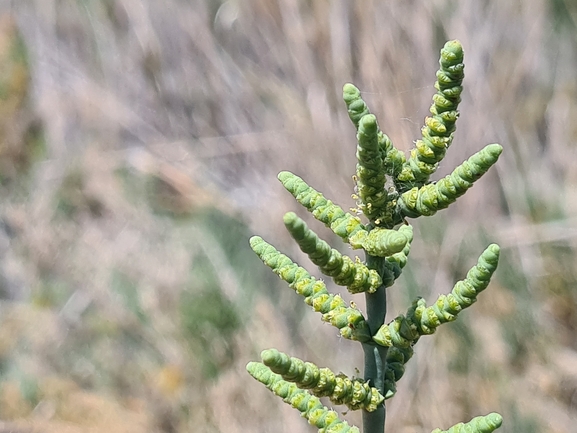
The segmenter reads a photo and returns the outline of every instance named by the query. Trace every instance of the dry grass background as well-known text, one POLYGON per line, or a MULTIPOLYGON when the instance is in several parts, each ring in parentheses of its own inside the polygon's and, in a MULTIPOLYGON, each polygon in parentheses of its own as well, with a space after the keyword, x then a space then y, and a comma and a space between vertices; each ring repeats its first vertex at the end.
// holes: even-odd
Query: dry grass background
MULTIPOLYGON (((357 345, 341 340, 267 271, 247 248, 247 237, 257 232, 305 263, 282 228, 281 215, 298 207, 274 179, 278 170, 293 170, 341 205, 350 207, 355 139, 340 97, 342 83, 354 82, 397 147, 410 149, 430 105, 439 50, 446 39, 460 39, 466 50, 465 89, 455 142, 439 171, 443 174, 487 143, 500 142, 506 150, 495 168, 457 204, 433 217, 415 221, 417 236, 404 276, 391 291, 390 316, 402 311, 417 293, 431 300, 463 276, 489 241, 503 245, 502 263, 491 289, 458 322, 443 327, 436 336, 422 340, 394 399, 388 405, 388 432, 425 432, 495 410, 506 416, 502 432, 572 433, 577 422, 577 171, 572 157, 577 157, 577 5, 571 0, 489 1, 420 1, 178 0, 0 0, 0 162, 2 203, 0 207, 0 414, 2 431, 75 432, 307 432, 313 429, 244 373, 244 364, 271 346, 350 374, 362 365, 357 345)), ((346 417, 358 423, 357 413, 346 417)))

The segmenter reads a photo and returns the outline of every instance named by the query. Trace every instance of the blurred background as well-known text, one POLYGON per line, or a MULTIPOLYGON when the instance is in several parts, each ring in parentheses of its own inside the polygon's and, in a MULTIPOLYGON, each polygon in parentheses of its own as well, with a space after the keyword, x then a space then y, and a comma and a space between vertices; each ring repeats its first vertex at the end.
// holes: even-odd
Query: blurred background
MULTIPOLYGON (((390 293, 389 318, 397 316, 419 294, 430 302, 463 277, 489 242, 502 245, 502 261, 490 287, 460 319, 419 342, 396 396, 388 402, 388 432, 427 432, 497 410, 506 418, 500 433, 568 433, 577 431, 577 164, 577 5, 573 0, 486 1, 216 0, 0 0, 0 430, 14 432, 311 432, 315 430, 244 371, 246 363, 270 346, 350 375, 358 374, 362 362, 359 344, 343 340, 257 259, 248 247, 248 237, 257 233, 314 272, 284 231, 282 214, 293 209, 340 251, 351 252, 301 208, 275 179, 279 170, 291 170, 345 208, 351 208, 356 137, 340 97, 343 83, 354 82, 397 148, 411 149, 430 106, 440 49, 446 40, 459 38, 465 49, 466 79, 454 143, 434 178, 439 178, 487 143, 498 142, 506 148, 496 167, 451 208, 414 222, 416 234, 408 266, 390 293)), ((359 413, 347 413, 345 419, 360 426, 359 413)), ((353 299, 362 308, 362 295, 353 299)))

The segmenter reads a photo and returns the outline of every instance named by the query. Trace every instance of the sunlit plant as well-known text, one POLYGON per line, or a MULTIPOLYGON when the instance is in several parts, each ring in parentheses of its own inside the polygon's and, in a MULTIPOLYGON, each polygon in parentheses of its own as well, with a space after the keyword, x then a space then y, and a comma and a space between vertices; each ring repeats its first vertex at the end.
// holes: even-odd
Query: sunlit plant
MULTIPOLYGON (((457 282, 449 294, 442 295, 429 307, 422 298, 417 298, 406 312, 386 322, 387 290, 402 273, 413 241, 413 230, 407 219, 433 215, 457 200, 496 162, 503 149, 499 144, 490 144, 466 160, 450 174, 438 181, 429 181, 453 141, 464 74, 463 51, 460 43, 455 40, 446 43, 441 52, 433 103, 419 139, 407 158, 383 132, 355 86, 346 83, 342 91, 351 121, 357 129, 357 165, 354 179, 358 213, 364 215, 365 221, 330 201, 295 174, 284 171, 277 176, 285 188, 314 216, 354 249, 364 251, 365 260, 349 258, 327 244, 293 212, 285 214, 284 224, 301 249, 324 274, 353 294, 365 293, 367 311, 363 313, 353 302, 348 303, 338 295, 330 294, 325 284, 258 236, 251 238, 250 245, 259 258, 294 290, 327 322, 338 328, 342 337, 360 342, 365 355, 364 378, 350 378, 272 349, 261 352, 261 362, 250 362, 247 366, 248 373, 297 410, 322 433, 352 433, 360 430, 340 419, 337 413, 324 406, 320 399, 327 396, 334 405, 345 405, 351 410, 363 410, 363 429, 364 433, 383 433, 385 429, 385 401, 396 394, 396 383, 400 380, 421 336, 432 334, 441 324, 454 321, 460 312, 474 303, 479 293, 486 289, 498 263, 500 248, 495 244, 489 245, 462 281, 457 282)), ((491 433, 501 425, 503 419, 496 412, 451 427, 445 433, 491 433)), ((433 433, 444 433, 440 428, 433 433)))

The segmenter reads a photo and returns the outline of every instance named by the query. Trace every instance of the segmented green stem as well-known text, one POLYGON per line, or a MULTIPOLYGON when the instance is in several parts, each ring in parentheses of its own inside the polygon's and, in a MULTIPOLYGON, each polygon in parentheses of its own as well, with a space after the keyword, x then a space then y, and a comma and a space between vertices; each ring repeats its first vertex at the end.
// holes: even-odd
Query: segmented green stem
POLYGON ((413 355, 413 348, 410 346, 406 348, 400 348, 393 346, 388 349, 386 360, 386 367, 384 389, 386 399, 393 397, 396 392, 396 383, 403 377, 405 370, 405 365, 413 355))
POLYGON ((500 252, 499 246, 495 244, 491 244, 483 253, 480 257, 476 266, 470 269, 465 279, 456 283, 451 293, 447 295, 440 295, 435 303, 431 307, 426 307, 424 300, 420 299, 417 301, 411 321, 415 324, 420 335, 432 334, 440 324, 455 320, 458 313, 473 304, 476 300, 479 293, 486 289, 490 281, 492 275, 496 269, 498 263, 500 252))
POLYGON ((385 213, 388 196, 385 186, 386 179, 378 140, 378 128, 376 117, 371 114, 367 114, 360 119, 358 126, 357 141, 357 156, 356 177, 357 193, 360 201, 357 205, 372 223, 385 213))
POLYGON ((445 431, 438 428, 432 431, 432 433, 491 433, 501 426, 503 420, 501 415, 497 413, 491 413, 485 416, 481 416, 474 418, 467 423, 458 423, 445 431))
POLYGON ((300 389, 308 389, 314 395, 318 397, 328 397, 335 404, 344 404, 352 410, 362 409, 372 412, 385 400, 375 387, 371 387, 361 379, 350 379, 343 375, 338 375, 327 368, 321 368, 310 362, 305 362, 298 358, 292 357, 275 349, 262 351, 261 356, 263 363, 275 373, 280 374, 284 380, 295 383, 300 389))
POLYGON ((337 205, 326 199, 322 194, 311 187, 299 177, 287 171, 279 172, 278 178, 286 189, 294 196, 296 200, 308 210, 318 220, 322 222, 346 242, 351 235, 360 230, 365 230, 364 226, 361 222, 359 218, 345 211, 337 205))
POLYGON ((401 315, 390 322, 382 325, 373 337, 373 341, 380 345, 388 347, 409 348, 420 336, 415 327, 405 316, 401 315))
POLYGON ((330 410, 322 404, 320 400, 305 390, 299 389, 297 385, 283 380, 281 376, 272 372, 269 368, 262 364, 257 362, 249 362, 246 367, 248 372, 257 380, 262 383, 271 391, 276 395, 282 398, 284 402, 289 404, 301 412, 302 416, 307 419, 310 424, 318 428, 320 433, 360 433, 359 429, 353 426, 349 426, 346 422, 340 419, 335 411, 330 410))
POLYGON ((439 62, 441 67, 437 72, 437 80, 435 84, 437 92, 433 97, 433 103, 430 109, 432 116, 425 119, 425 125, 422 130, 422 139, 416 141, 416 146, 412 151, 398 178, 399 182, 407 182, 413 185, 422 186, 428 181, 430 175, 436 171, 438 164, 444 157, 447 149, 451 144, 456 127, 455 123, 459 115, 458 106, 462 89, 461 85, 464 77, 463 50, 459 41, 454 40, 446 43, 442 49, 439 62))
POLYGON ((370 113, 368 107, 363 99, 361 98, 359 89, 352 84, 346 83, 343 87, 343 99, 347 107, 349 117, 357 130, 358 130, 359 126, 359 122, 362 117, 370 113))
POLYGON ((322 315, 322 320, 331 324, 339 329, 341 335, 345 338, 362 342, 371 340, 366 323, 361 311, 353 307, 348 307, 343 299, 338 295, 333 295, 328 292, 324 283, 311 276, 306 270, 295 263, 288 257, 278 251, 271 245, 258 236, 254 236, 250 240, 251 247, 261 260, 283 280, 287 282, 292 289, 305 298, 305 302, 322 315))
POLYGON ((287 229, 291 235, 296 241, 303 252, 307 254, 313 263, 318 266, 322 273, 333 278, 335 283, 342 286, 346 286, 351 293, 370 292, 374 292, 382 284, 382 280, 377 271, 371 270, 357 259, 355 262, 348 257, 341 254, 336 250, 331 248, 329 244, 319 238, 313 231, 309 229, 304 221, 291 211, 284 216, 284 222, 287 229))
POLYGON ((499 144, 490 144, 480 151, 476 153, 458 167, 449 175, 437 182, 425 185, 419 188, 416 187, 402 194, 397 203, 399 213, 404 216, 414 218, 421 216, 430 216, 435 214, 439 210, 446 208, 453 203, 469 189, 473 186, 473 183, 486 173, 491 166, 495 164, 503 149, 499 144))
POLYGON ((383 284, 386 288, 392 286, 394 282, 401 274, 403 268, 405 267, 413 238, 413 230, 411 225, 407 224, 404 224, 399 227, 398 232, 402 234, 408 239, 402 251, 394 254, 385 258, 384 265, 386 272, 383 272, 383 284))
POLYGON ((476 266, 470 269, 465 279, 456 283, 450 295, 441 295, 433 306, 427 307, 424 300, 420 298, 415 301, 405 316, 400 316, 391 322, 382 326, 373 337, 374 341, 383 346, 403 348, 409 347, 417 341, 421 335, 428 335, 434 333, 437 327, 444 323, 455 320, 458 313, 474 303, 479 293, 487 287, 498 263, 500 249, 498 245, 492 243, 481 255, 476 266))
MULTIPOLYGON (((388 136, 377 128, 377 140, 383 165, 383 172, 386 174, 396 178, 401 171, 406 161, 404 153, 396 148, 394 146, 388 136)), ((359 123, 362 117, 370 113, 366 103, 361 97, 359 89, 352 84, 348 83, 343 86, 343 99, 347 107, 348 113, 351 120, 357 130, 359 129, 359 123)))

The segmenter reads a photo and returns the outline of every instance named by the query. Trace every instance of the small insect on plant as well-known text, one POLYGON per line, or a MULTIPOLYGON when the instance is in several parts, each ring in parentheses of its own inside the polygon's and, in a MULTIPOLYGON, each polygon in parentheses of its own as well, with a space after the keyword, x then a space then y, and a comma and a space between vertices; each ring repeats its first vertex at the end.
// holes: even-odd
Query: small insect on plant
MULTIPOLYGON (((460 165, 450 174, 434 183, 429 180, 450 147, 455 130, 464 75, 463 50, 459 42, 453 39, 442 48, 430 116, 426 117, 421 136, 408 156, 398 150, 381 130, 355 85, 346 84, 343 89, 343 97, 351 120, 357 131, 357 164, 355 177, 357 206, 366 221, 333 203, 295 174, 284 171, 277 178, 302 206, 355 250, 364 250, 365 262, 343 255, 324 241, 292 211, 283 216, 285 226, 300 248, 325 275, 354 294, 365 293, 366 312, 361 312, 354 302, 347 304, 341 296, 329 293, 325 284, 258 236, 251 238, 250 245, 259 258, 327 322, 339 329, 341 337, 361 343, 365 358, 363 379, 347 377, 273 349, 261 352, 261 362, 248 362, 247 371, 275 394, 294 407, 321 433, 351 433, 360 431, 323 405, 320 398, 327 397, 334 405, 345 405, 350 410, 363 410, 363 433, 383 433, 385 429, 385 401, 396 394, 396 383, 400 380, 421 336, 432 334, 441 324, 455 320, 460 312, 474 303, 479 293, 487 287, 498 263, 500 250, 497 244, 489 245, 462 281, 457 282, 449 294, 439 296, 433 305, 427 306, 423 298, 417 298, 405 313, 386 323, 386 291, 403 272, 413 240, 413 230, 407 220, 432 215, 453 203, 496 163, 502 151, 500 144, 489 144, 460 165)), ((501 425, 502 417, 495 412, 451 427, 445 433, 491 433, 501 425)), ((433 433, 443 433, 439 428, 433 433)))

